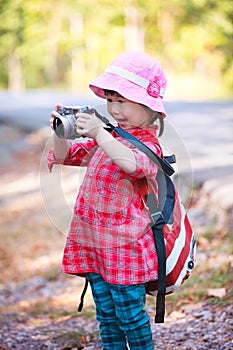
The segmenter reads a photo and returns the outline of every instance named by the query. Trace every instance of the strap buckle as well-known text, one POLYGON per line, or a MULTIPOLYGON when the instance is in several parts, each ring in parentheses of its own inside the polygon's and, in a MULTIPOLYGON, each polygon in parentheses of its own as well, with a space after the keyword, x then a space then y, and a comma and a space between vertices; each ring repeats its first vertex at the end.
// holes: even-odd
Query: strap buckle
POLYGON ((162 228, 165 223, 164 217, 161 211, 157 211, 159 212, 151 213, 151 217, 154 225, 158 228, 162 228))

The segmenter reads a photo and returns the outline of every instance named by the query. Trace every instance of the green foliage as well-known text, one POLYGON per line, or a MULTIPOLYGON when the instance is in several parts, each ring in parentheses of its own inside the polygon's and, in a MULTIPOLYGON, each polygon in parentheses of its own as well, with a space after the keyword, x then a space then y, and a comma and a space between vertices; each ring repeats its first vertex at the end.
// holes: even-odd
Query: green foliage
POLYGON ((97 0, 78 1, 72 0, 50 1, 36 0, 0 0, 0 88, 11 88, 12 81, 20 79, 14 71, 14 64, 9 65, 12 59, 18 61, 17 72, 21 77, 26 88, 54 87, 69 87, 76 82, 77 87, 85 88, 88 82, 101 72, 112 59, 120 52, 127 49, 126 29, 131 30, 133 36, 136 30, 143 38, 144 50, 160 59, 170 70, 179 73, 195 73, 209 77, 223 80, 226 87, 233 88, 233 83, 231 78, 232 68, 232 25, 233 13, 230 1, 204 0, 172 0, 168 1, 136 0, 127 1, 97 0), (132 17, 132 8, 136 11, 132 17))

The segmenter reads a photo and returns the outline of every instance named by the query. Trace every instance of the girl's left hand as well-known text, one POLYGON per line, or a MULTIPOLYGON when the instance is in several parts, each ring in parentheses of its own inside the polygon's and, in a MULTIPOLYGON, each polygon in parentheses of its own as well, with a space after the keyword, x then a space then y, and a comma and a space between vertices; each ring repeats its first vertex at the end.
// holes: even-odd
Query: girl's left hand
POLYGON ((87 136, 88 137, 95 139, 100 129, 102 129, 103 125, 103 122, 102 122, 96 117, 94 113, 93 114, 81 113, 77 113, 76 115, 77 119, 76 124, 76 130, 78 134, 87 136))

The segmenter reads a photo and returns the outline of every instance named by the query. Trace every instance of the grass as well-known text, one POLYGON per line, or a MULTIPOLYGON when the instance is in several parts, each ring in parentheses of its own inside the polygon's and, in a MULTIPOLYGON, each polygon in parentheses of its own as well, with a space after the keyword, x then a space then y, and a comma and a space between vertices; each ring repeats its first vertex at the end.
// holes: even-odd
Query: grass
POLYGON ((98 333, 96 332, 86 334, 84 330, 83 329, 78 332, 70 331, 64 331, 58 334, 56 334, 56 333, 51 336, 50 337, 51 341, 58 343, 61 347, 62 345, 62 349, 83 349, 86 345, 95 340, 98 338, 98 333))
POLYGON ((95 311, 93 306, 88 305, 83 309, 81 313, 77 312, 77 309, 74 304, 73 306, 68 306, 66 310, 58 301, 52 299, 47 301, 47 304, 44 300, 38 299, 37 300, 27 305, 24 309, 25 311, 31 315, 31 316, 36 318, 40 316, 49 316, 49 320, 50 319, 54 321, 58 320, 61 318, 66 318, 67 315, 71 318, 75 317, 76 318, 90 318, 94 319, 95 317, 95 311))

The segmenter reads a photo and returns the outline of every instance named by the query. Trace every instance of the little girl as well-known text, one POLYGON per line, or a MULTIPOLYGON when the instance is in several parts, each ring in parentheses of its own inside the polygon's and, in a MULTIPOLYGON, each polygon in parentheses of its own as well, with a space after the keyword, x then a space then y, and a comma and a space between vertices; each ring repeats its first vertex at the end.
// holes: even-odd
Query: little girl
MULTIPOLYGON (((48 158, 50 170, 54 164, 62 164, 78 166, 87 166, 87 171, 77 198, 64 252, 62 267, 64 273, 86 277, 90 283, 96 308, 97 319, 100 323, 100 334, 104 350, 124 350, 129 348, 133 350, 153 350, 153 343, 149 317, 144 309, 146 296, 145 287, 148 281, 157 279, 157 259, 151 225, 151 219, 142 199, 141 186, 145 179, 154 185, 155 195, 157 187, 155 179, 158 168, 145 154, 124 139, 112 132, 108 132, 98 118, 93 114, 78 113, 76 127, 79 134, 85 135, 89 138, 72 144, 68 140, 58 138, 54 133, 54 150, 50 151, 48 158)), ((91 90, 98 96, 107 100, 107 110, 120 127, 126 130, 146 144, 151 150, 161 156, 162 152, 157 136, 158 126, 155 120, 159 119, 161 127, 165 112, 162 100, 166 86, 166 78, 159 62, 145 53, 131 52, 124 52, 113 61, 106 71, 89 85, 91 90)), ((51 116, 51 125, 59 107, 57 106, 51 116)))

